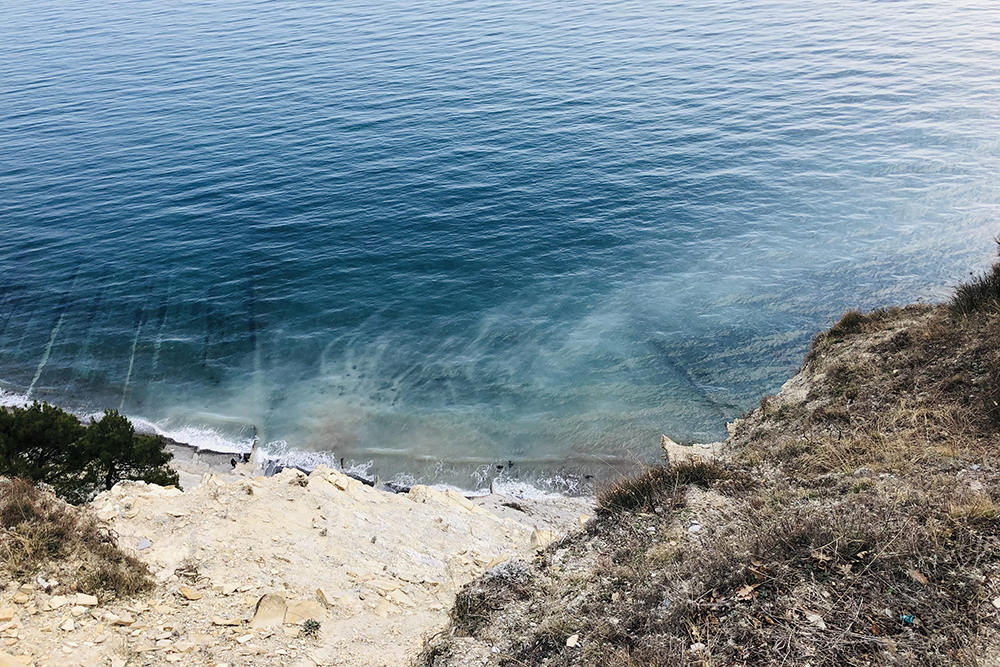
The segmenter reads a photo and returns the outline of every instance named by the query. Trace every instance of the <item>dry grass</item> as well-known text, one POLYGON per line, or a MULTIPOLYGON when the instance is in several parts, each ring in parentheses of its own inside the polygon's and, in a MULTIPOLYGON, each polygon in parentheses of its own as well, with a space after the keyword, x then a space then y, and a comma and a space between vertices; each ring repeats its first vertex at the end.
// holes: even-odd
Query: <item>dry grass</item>
POLYGON ((9 580, 24 581, 41 572, 59 581, 66 589, 96 594, 105 599, 134 596, 151 588, 153 583, 146 566, 132 556, 125 553, 118 547, 115 534, 84 509, 71 506, 24 480, 0 480, 0 577, 9 580))
MULTIPOLYGON (((984 275, 976 277, 958 287, 949 306, 952 312, 957 315, 969 315, 976 312, 997 312, 1000 308, 1000 261, 998 261, 984 275)), ((997 241, 1000 247, 1000 237, 997 241)))
POLYGON ((596 502, 598 514, 607 515, 627 512, 677 509, 683 502, 683 494, 679 493, 685 486, 694 485, 705 488, 720 480, 731 479, 734 475, 721 464, 715 461, 695 460, 684 461, 667 466, 661 465, 651 466, 635 477, 621 477, 600 490, 596 502))
MULTIPOLYGON (((535 564, 530 590, 496 591, 474 581, 483 596, 475 606, 490 609, 468 625, 464 609, 456 606, 452 621, 485 646, 498 647, 487 664, 516 666, 693 665, 977 665, 1000 644, 993 599, 1000 595, 1000 310, 993 285, 1000 285, 1000 268, 968 291, 959 290, 954 304, 849 313, 814 341, 797 384, 744 419, 728 442, 732 463, 649 468, 636 478, 616 481, 598 495, 599 515, 586 531, 546 551, 535 564), (571 635, 578 635, 578 646, 565 646, 571 635), (688 530, 696 519, 701 530, 688 530)), ((462 653, 444 637, 429 643, 422 664, 439 667, 461 664, 462 653)))
POLYGON ((494 613, 512 601, 527 598, 530 594, 534 574, 528 565, 520 561, 506 561, 492 569, 482 577, 462 588, 457 595, 455 604, 451 613, 452 625, 458 633, 465 635, 474 635, 492 619, 494 613))

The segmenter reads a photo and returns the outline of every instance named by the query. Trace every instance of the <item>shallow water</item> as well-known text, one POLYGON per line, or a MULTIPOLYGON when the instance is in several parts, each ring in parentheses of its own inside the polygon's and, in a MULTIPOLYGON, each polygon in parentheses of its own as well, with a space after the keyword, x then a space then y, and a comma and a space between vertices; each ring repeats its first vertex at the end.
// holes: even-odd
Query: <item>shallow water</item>
POLYGON ((709 440, 795 370, 812 335, 846 309, 944 298, 959 279, 990 262, 1000 206, 1000 11, 991 2, 544 2, 297 3, 212 0, 172 4, 134 0, 97 4, 74 2, 8 2, 0 30, 0 377, 8 401, 39 397, 85 413, 110 406, 180 439, 221 447, 245 448, 256 434, 273 455, 370 465, 373 474, 478 487, 503 472, 546 488, 566 491, 582 475, 606 475, 625 461, 655 459, 661 431, 679 440, 709 440))

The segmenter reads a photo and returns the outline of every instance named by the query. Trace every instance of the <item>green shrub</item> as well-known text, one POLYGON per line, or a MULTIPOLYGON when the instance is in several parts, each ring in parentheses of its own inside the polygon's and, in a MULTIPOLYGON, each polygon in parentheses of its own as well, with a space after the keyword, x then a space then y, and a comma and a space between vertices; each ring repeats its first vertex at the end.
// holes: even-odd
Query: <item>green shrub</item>
POLYGON ((102 418, 84 426, 73 416, 54 406, 37 402, 26 408, 0 409, 0 475, 21 478, 51 486, 60 498, 76 504, 87 501, 102 490, 109 489, 121 480, 139 480, 162 485, 178 485, 178 474, 167 466, 173 455, 163 450, 163 438, 135 433, 132 424, 115 410, 106 410, 102 418))
POLYGON ((321 626, 320 621, 311 618, 304 621, 302 627, 302 633, 304 637, 314 639, 318 637, 321 626))
POLYGON ((635 477, 622 477, 597 493, 596 505, 598 514, 615 514, 628 511, 641 511, 653 508, 668 498, 676 488, 675 479, 669 466, 657 465, 648 468, 635 477))
POLYGON ((16 407, 5 409, 0 408, 0 475, 27 479, 37 482, 52 483, 65 475, 72 466, 69 460, 73 454, 73 447, 84 435, 86 428, 73 416, 50 404, 36 402, 27 408, 16 407))
POLYGON ((840 320, 831 327, 828 333, 830 337, 837 338, 860 332, 867 319, 865 315, 855 310, 850 310, 843 315, 840 320))
POLYGON ((669 466, 653 465, 634 477, 622 477, 600 491, 596 498, 597 512, 602 515, 616 514, 623 512, 652 510, 659 506, 669 510, 683 503, 682 496, 678 495, 678 490, 690 484, 706 488, 716 481, 725 478, 727 474, 723 466, 713 461, 694 460, 678 462, 669 466))

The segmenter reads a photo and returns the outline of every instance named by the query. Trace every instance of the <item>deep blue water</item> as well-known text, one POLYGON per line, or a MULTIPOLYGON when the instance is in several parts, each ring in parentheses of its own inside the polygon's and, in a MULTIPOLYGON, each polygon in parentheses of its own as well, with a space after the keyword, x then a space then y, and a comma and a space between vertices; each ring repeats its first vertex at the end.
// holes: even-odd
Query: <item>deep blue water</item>
POLYGON ((0 24, 0 380, 9 401, 41 398, 84 412, 111 406, 185 440, 246 447, 255 429, 269 452, 309 452, 371 466, 370 472, 473 487, 484 485, 500 463, 543 487, 657 456, 661 431, 679 440, 707 440, 794 372, 811 337, 845 309, 943 299, 959 279, 990 262, 1000 222, 1000 11, 995 2, 688 0, 666 2, 417 0, 405 3, 204 0, 200 2, 7 0, 0 24))

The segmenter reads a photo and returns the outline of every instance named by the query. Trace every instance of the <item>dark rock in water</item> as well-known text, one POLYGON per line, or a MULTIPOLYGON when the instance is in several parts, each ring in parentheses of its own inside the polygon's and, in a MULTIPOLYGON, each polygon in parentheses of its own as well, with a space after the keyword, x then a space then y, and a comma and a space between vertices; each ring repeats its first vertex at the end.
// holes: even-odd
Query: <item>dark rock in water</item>
POLYGON ((352 473, 347 471, 343 471, 345 475, 362 483, 368 486, 373 487, 375 486, 376 480, 367 478, 356 473, 352 473))
POLYGON ((408 494, 412 487, 406 485, 400 484, 393 482, 386 482, 382 485, 384 490, 394 493, 399 494, 408 494))

